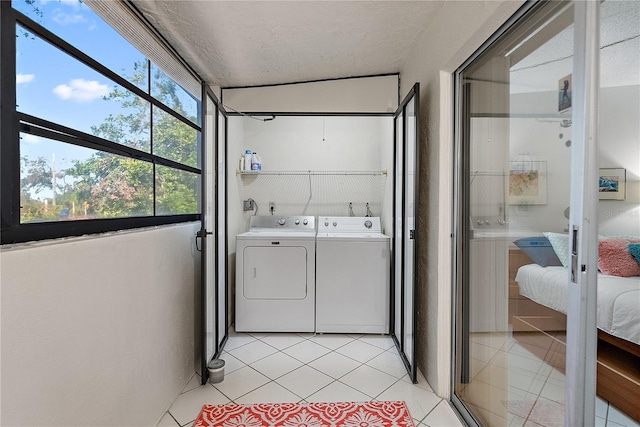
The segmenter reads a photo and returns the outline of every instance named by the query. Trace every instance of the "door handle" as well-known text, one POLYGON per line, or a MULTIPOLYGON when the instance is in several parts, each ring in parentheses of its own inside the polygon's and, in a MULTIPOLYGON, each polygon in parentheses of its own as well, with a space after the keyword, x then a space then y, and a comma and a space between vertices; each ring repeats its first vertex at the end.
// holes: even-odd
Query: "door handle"
POLYGON ((209 231, 208 231, 205 229, 201 229, 196 232, 196 242, 195 240, 196 245, 196 249, 200 252, 201 252, 201 249, 198 244, 198 239, 200 239, 204 236, 211 235, 214 233, 209 231), (204 234, 203 232, 204 230, 204 234))
POLYGON ((571 256, 571 282, 577 283, 578 261, 578 227, 574 226, 572 232, 572 248, 570 256, 571 256))

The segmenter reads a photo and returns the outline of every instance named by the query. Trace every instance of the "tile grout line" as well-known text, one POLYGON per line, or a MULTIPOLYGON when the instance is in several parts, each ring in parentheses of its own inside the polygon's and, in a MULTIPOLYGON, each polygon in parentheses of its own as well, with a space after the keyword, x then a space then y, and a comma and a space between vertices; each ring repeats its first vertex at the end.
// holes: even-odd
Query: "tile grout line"
POLYGON ((427 412, 423 418, 419 420, 419 423, 423 423, 426 419, 437 407, 439 405, 443 402, 444 399, 443 398, 439 398, 441 399, 427 412))

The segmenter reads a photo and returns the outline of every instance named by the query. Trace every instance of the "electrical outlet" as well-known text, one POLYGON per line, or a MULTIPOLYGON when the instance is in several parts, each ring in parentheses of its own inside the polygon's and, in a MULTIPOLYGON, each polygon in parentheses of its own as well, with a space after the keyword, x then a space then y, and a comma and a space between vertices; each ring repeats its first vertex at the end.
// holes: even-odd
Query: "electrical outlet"
POLYGON ((276 206, 275 202, 269 202, 269 211, 273 214, 275 211, 276 206))
POLYGON ((254 209, 254 200, 250 199, 246 200, 244 200, 243 203, 244 211, 250 211, 254 209))

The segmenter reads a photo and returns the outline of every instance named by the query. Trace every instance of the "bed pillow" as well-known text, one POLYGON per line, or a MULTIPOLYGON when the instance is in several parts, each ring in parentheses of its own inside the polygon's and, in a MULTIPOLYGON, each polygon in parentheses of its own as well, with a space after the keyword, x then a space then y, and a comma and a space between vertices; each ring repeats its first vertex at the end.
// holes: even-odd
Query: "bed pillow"
POLYGON ((543 267, 552 266, 562 266, 562 264, 555 252, 548 238, 543 236, 538 236, 536 237, 522 238, 514 242, 518 248, 519 248, 537 264, 543 267))
POLYGON ((553 249, 561 263, 564 267, 568 267, 569 263, 569 242, 568 235, 559 233, 549 232, 543 232, 544 236, 549 240, 553 248, 553 249))
POLYGON ((630 254, 634 257, 636 261, 640 264, 640 243, 630 243, 628 246, 628 250, 630 254))
POLYGON ((599 241, 598 260, 598 268, 603 274, 623 277, 640 276, 640 265, 632 255, 629 250, 630 243, 639 243, 640 241, 632 241, 625 239, 615 239, 611 238, 599 241))

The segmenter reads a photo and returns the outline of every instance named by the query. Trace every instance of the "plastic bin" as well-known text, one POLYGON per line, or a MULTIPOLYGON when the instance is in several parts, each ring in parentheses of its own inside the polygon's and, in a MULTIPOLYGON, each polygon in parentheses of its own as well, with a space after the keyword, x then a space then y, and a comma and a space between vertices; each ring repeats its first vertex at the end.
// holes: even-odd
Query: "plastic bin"
POLYGON ((221 383, 224 379, 224 371, 225 361, 221 359, 213 359, 207 366, 207 368, 209 373, 209 377, 208 381, 211 383, 221 383))

